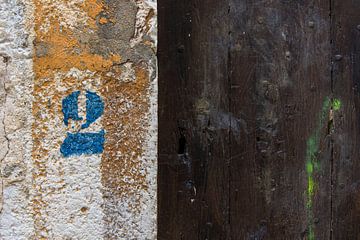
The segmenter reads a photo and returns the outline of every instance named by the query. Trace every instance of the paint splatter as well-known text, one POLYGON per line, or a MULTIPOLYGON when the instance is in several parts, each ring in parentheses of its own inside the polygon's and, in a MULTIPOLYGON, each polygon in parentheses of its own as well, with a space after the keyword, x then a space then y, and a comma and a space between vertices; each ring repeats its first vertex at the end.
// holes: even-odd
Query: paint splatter
POLYGON ((316 128, 313 134, 308 138, 306 146, 307 146, 306 155, 306 167, 305 167, 307 175, 307 203, 306 203, 308 219, 308 240, 315 240, 314 224, 313 207, 313 200, 315 193, 316 188, 316 184, 314 176, 320 169, 320 163, 317 158, 317 155, 319 151, 320 139, 321 135, 321 131, 325 125, 327 118, 332 118, 332 112, 340 110, 341 106, 341 101, 338 99, 331 99, 327 97, 326 98, 323 103, 323 104, 316 128))

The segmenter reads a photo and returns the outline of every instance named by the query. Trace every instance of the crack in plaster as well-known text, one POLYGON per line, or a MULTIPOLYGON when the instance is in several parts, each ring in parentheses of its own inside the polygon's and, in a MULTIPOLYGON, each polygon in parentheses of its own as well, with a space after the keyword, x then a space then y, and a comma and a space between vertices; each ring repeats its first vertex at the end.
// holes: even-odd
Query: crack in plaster
MULTIPOLYGON (((5 122, 5 109, 4 111, 4 115, 2 119, 3 129, 4 133, 4 137, 6 141, 6 150, 3 158, 0 161, 1 166, 3 161, 3 159, 4 161, 9 153, 10 147, 10 140, 7 135, 6 127, 5 122)), ((3 57, 3 61, 5 64, 5 74, 3 80, 4 98, 4 105, 6 105, 7 96, 8 94, 6 88, 6 84, 5 84, 7 73, 7 69, 8 65, 9 57, 5 56, 1 56, 3 57)), ((0 172, 1 182, 1 192, 0 201, 1 199, 0 206, 0 213, 2 212, 3 204, 3 197, 4 185, 3 174, 4 173, 0 172)))

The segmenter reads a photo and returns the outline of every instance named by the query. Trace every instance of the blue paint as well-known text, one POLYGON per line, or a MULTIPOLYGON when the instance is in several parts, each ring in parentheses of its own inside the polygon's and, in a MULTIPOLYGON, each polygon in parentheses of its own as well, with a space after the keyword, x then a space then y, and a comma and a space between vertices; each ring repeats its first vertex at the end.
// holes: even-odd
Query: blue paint
POLYGON ((78 114, 78 98, 80 94, 80 91, 76 91, 67 96, 62 102, 62 110, 64 117, 64 123, 67 127, 70 119, 77 121, 82 120, 82 119, 78 114))
POLYGON ((104 109, 104 104, 100 97, 100 96, 95 93, 88 91, 86 93, 86 99, 87 97, 86 104, 86 123, 82 125, 82 129, 88 128, 91 124, 95 122, 103 113, 104 109))
POLYGON ((98 133, 67 133, 67 137, 66 138, 61 146, 60 151, 64 157, 67 157, 75 155, 80 156, 78 155, 86 154, 90 155, 91 154, 99 154, 103 152, 105 139, 105 132, 106 131, 102 130, 98 133))
MULTIPOLYGON (((68 132, 66 137, 60 148, 60 151, 64 157, 67 157, 75 155, 90 154, 99 154, 103 152, 105 139, 105 131, 101 130, 100 132, 90 133, 70 133, 68 132)), ((103 114, 104 110, 104 104, 100 96, 93 92, 87 91, 86 94, 86 122, 82 124, 81 129, 86 129, 99 118, 103 114)), ((69 123, 69 119, 76 121, 80 121, 84 118, 79 117, 78 110, 78 98, 80 94, 80 90, 72 93, 62 100, 62 111, 64 115, 64 124, 67 126, 69 123)))

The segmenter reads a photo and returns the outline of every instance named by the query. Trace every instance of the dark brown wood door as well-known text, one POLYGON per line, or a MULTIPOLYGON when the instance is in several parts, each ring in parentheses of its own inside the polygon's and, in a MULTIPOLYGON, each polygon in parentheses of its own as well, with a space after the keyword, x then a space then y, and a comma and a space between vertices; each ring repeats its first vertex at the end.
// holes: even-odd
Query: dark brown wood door
POLYGON ((159 22, 159 120, 158 239, 164 240, 221 239, 277 239, 281 240, 304 239, 360 239, 360 22, 360 3, 352 0, 261 0, 158 0, 159 22))

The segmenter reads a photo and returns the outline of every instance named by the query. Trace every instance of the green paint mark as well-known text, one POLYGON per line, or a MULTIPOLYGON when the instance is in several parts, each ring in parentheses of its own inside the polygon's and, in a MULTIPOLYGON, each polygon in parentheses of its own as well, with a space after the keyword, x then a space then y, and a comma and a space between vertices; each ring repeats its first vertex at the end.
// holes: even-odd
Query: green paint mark
POLYGON ((315 239, 315 235, 313 227, 313 225, 309 226, 309 240, 314 240, 315 239))
POLYGON ((341 107, 341 101, 338 99, 334 99, 332 103, 332 108, 334 111, 338 111, 341 107))
POLYGON ((312 174, 314 169, 313 163, 309 162, 307 162, 306 165, 306 169, 308 174, 312 174))
POLYGON ((317 158, 317 154, 319 150, 320 139, 321 135, 321 131, 326 124, 325 124, 330 115, 330 110, 337 111, 341 108, 341 101, 338 99, 329 100, 331 99, 327 97, 324 101, 315 131, 313 133, 307 140, 306 161, 306 171, 308 180, 307 189, 307 201, 306 205, 308 214, 308 240, 315 240, 314 226, 313 213, 313 198, 315 194, 316 187, 316 183, 314 177, 315 173, 320 170, 320 163, 317 158))
MULTIPOLYGON (((311 197, 314 193, 314 190, 315 186, 313 178, 309 176, 308 179, 308 193, 311 197)), ((309 199, 310 201, 311 204, 312 199, 309 199)), ((309 206, 311 206, 310 204, 309 206)))

